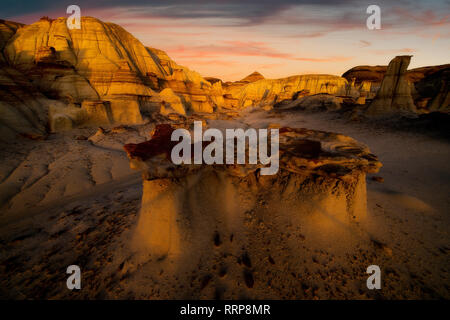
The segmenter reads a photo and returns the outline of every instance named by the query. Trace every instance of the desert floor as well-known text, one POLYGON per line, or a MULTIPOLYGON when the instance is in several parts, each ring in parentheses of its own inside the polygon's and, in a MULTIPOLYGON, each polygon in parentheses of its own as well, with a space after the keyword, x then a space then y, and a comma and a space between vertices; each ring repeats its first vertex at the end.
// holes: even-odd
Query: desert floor
POLYGON ((384 183, 367 178, 368 200, 368 216, 364 221, 345 230, 338 236, 326 234, 312 235, 296 230, 268 224, 249 213, 247 231, 254 235, 245 247, 236 247, 230 238, 212 239, 192 260, 178 263, 174 260, 158 261, 129 250, 128 243, 139 213, 142 184, 140 174, 131 170, 122 145, 129 142, 140 142, 146 140, 152 125, 135 126, 131 129, 118 129, 107 137, 93 137, 92 141, 84 139, 94 135, 98 128, 86 128, 51 135, 44 141, 21 140, 1 147, 0 159, 0 297, 18 299, 28 298, 101 299, 220 299, 243 298, 276 299, 380 299, 450 298, 450 234, 450 143, 446 140, 410 130, 390 129, 386 126, 364 122, 349 122, 335 114, 297 113, 269 114, 263 111, 247 112, 233 122, 210 121, 211 126, 249 126, 258 127, 273 123, 342 133, 368 145, 384 165, 376 176, 384 177, 384 183), (82 268, 82 290, 72 292, 66 288, 66 268, 73 263, 82 268), (366 286, 366 268, 372 264, 380 265, 382 272, 382 290, 368 290, 366 286))

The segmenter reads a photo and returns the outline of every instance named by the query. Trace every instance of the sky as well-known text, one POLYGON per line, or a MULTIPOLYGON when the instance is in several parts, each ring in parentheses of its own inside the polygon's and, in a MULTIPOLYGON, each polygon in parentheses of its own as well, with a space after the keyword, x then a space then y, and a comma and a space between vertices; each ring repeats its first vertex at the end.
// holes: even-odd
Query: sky
POLYGON ((340 75, 350 68, 359 65, 387 65, 395 55, 414 55, 409 68, 450 63, 450 0, 423 1, 411 0, 383 1, 369 0, 186 0, 100 0, 40 1, 0 0, 0 18, 30 24, 45 16, 52 18, 67 17, 66 8, 74 3, 81 8, 81 15, 95 17, 101 20, 119 24, 141 41, 144 45, 164 50, 176 62, 198 72, 204 76, 217 77, 225 81, 238 80, 257 70, 267 78, 279 78, 297 74, 319 73, 340 75), (381 29, 369 30, 365 22, 370 15, 366 11, 369 5, 378 5, 381 10, 381 29))

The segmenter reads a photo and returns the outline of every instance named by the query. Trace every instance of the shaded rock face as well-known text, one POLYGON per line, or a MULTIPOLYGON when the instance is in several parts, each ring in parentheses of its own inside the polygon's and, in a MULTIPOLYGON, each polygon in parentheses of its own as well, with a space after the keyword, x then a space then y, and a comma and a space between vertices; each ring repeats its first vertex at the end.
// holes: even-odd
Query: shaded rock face
POLYGON ((450 64, 449 66, 438 71, 430 73, 415 83, 415 88, 418 96, 415 100, 417 106, 430 111, 450 112, 450 64))
POLYGON ((50 100, 35 88, 24 75, 15 69, 5 66, 0 69, 0 139, 3 141, 11 141, 19 134, 25 134, 44 135, 46 131, 46 127, 48 123, 48 114, 50 105, 58 104, 58 102, 50 100))
POLYGON ((388 68, 376 96, 367 109, 366 114, 371 115, 380 115, 404 112, 416 112, 416 108, 411 93, 411 89, 409 81, 407 80, 406 73, 407 68, 410 62, 411 56, 397 56, 389 64, 388 68))
MULTIPOLYGON (((3 51, 4 48, 10 38, 16 33, 17 29, 18 29, 24 25, 19 23, 18 23, 1 19, 0 20, 0 50, 3 51)), ((3 54, 1 52, 0 57, 0 63, 4 63, 5 61, 3 54)))
POLYGON ((259 176, 259 165, 174 165, 169 158, 173 144, 170 140, 171 133, 174 129, 169 125, 158 126, 152 139, 140 144, 129 144, 124 147, 131 162, 131 167, 143 173, 143 193, 141 210, 132 241, 135 249, 147 251, 159 258, 170 257, 177 259, 187 259, 219 234, 232 236, 237 245, 251 242, 251 234, 248 223, 249 215, 264 216, 268 219, 281 219, 287 224, 300 226, 304 230, 309 228, 315 232, 325 232, 328 219, 347 225, 364 218, 366 210, 365 172, 377 172, 381 165, 365 146, 348 137, 332 133, 304 129, 280 128, 280 171, 274 176, 259 176), (260 205, 264 198, 264 206, 260 205))
POLYGON ((287 109, 291 110, 293 109, 315 111, 336 111, 341 109, 341 105, 342 99, 338 97, 328 94, 317 94, 315 95, 311 95, 301 96, 291 100, 286 100, 274 106, 274 109, 279 110, 283 110, 287 109))

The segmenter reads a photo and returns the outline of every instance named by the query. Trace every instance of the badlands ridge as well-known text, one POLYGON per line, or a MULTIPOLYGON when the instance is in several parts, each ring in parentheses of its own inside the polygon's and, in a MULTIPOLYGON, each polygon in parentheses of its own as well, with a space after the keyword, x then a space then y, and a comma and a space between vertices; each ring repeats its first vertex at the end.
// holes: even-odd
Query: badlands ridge
MULTIPOLYGON (((291 100, 297 105, 304 105, 303 97, 319 94, 332 95, 333 104, 339 105, 344 101, 353 105, 365 105, 368 99, 376 99, 368 108, 368 114, 377 115, 399 111, 416 112, 449 111, 448 81, 449 65, 422 68, 406 71, 411 57, 406 56, 395 58, 388 67, 356 67, 346 72, 342 77, 333 75, 301 75, 272 80, 255 73, 237 82, 223 82, 219 79, 204 78, 199 74, 175 63, 161 50, 147 47, 120 26, 89 17, 82 17, 82 29, 68 30, 65 18, 52 19, 44 18, 30 26, 2 20, 0 24, 0 106, 1 139, 8 141, 17 134, 43 135, 49 131, 55 132, 87 124, 139 124, 156 112, 165 115, 172 113, 184 115, 194 113, 215 113, 227 110, 238 110, 251 106, 266 108, 291 100)), ((315 104, 331 97, 319 97, 308 104, 315 104)))

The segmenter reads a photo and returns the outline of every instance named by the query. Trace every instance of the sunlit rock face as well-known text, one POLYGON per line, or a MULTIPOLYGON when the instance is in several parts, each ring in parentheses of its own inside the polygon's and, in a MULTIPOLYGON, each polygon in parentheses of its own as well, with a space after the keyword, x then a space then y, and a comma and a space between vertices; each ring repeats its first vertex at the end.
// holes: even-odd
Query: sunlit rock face
POLYGON ((347 80, 341 77, 330 75, 300 75, 286 78, 272 80, 266 79, 255 81, 245 86, 239 94, 239 106, 244 107, 252 105, 272 105, 280 101, 287 99, 291 99, 298 92, 305 90, 310 94, 325 93, 339 95, 345 95, 346 93, 347 80))
POLYGON ((411 93, 411 87, 409 82, 406 77, 406 71, 411 59, 411 56, 397 56, 390 62, 382 81, 380 89, 379 89, 375 98, 368 107, 367 114, 370 115, 382 115, 391 113, 408 112, 415 112, 416 110, 411 93))
POLYGON ((368 148, 349 137, 333 133, 303 129, 279 128, 280 152, 280 167, 277 175, 260 175, 261 164, 231 165, 174 165, 170 159, 171 150, 176 143, 170 140, 174 128, 167 124, 157 126, 151 140, 138 144, 128 144, 124 147, 131 162, 131 167, 142 172, 143 180, 143 193, 141 210, 132 241, 136 250, 148 251, 158 257, 186 257, 213 239, 216 232, 226 237, 231 236, 237 244, 251 242, 252 233, 247 230, 249 215, 275 221, 311 230, 317 233, 335 231, 333 225, 349 225, 364 218, 366 213, 366 196, 365 173, 377 172, 381 164, 368 148))
POLYGON ((332 75, 300 75, 277 79, 265 79, 259 72, 254 72, 241 80, 234 82, 227 82, 223 83, 220 79, 208 78, 213 84, 220 83, 222 89, 225 108, 236 109, 240 109, 252 106, 269 107, 285 100, 294 100, 301 96, 318 94, 319 93, 325 93, 337 95, 347 95, 348 91, 348 82, 344 78, 332 75))
MULTIPOLYGON (((69 107, 81 107, 84 101, 92 101, 101 100, 109 103, 113 123, 142 123, 145 114, 161 111, 160 91, 169 88, 179 97, 186 112, 212 112, 221 106, 222 92, 210 84, 197 73, 176 64, 161 50, 148 48, 120 26, 89 17, 81 17, 81 29, 67 29, 66 18, 51 19, 43 18, 39 21, 30 25, 23 25, 0 20, 0 47, 2 51, 0 63, 14 70, 14 74, 19 74, 29 80, 25 87, 32 87, 45 98, 58 101, 58 110, 52 112, 52 118, 43 119, 44 123, 55 130, 60 127, 68 128, 70 123, 74 124, 74 110, 59 108, 61 102, 69 107)), ((88 123, 94 123, 96 118, 86 119, 88 123)))

